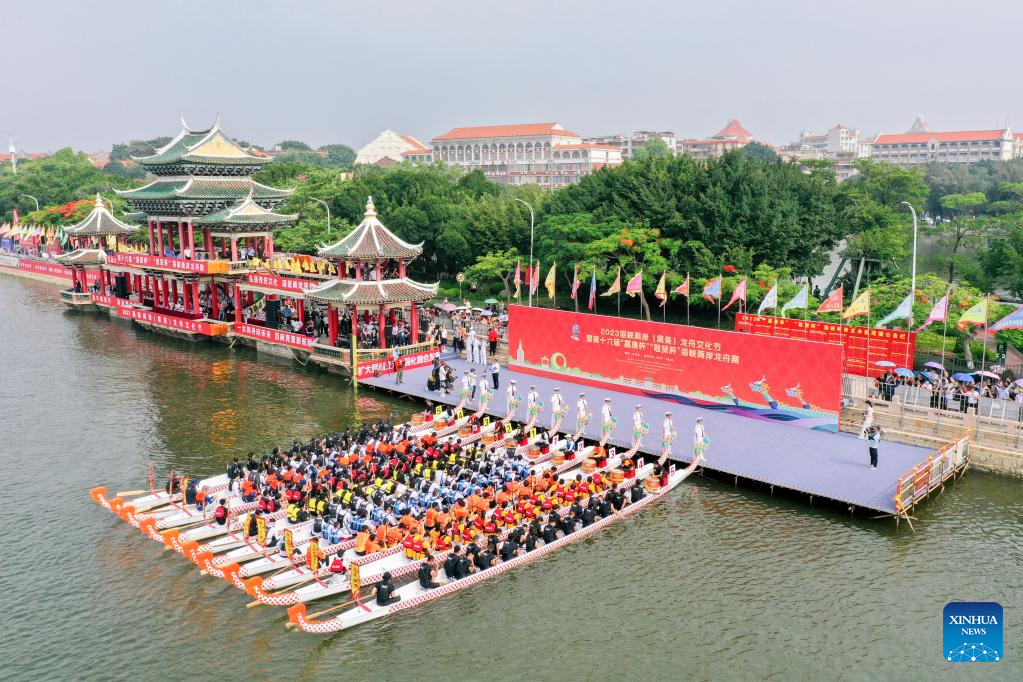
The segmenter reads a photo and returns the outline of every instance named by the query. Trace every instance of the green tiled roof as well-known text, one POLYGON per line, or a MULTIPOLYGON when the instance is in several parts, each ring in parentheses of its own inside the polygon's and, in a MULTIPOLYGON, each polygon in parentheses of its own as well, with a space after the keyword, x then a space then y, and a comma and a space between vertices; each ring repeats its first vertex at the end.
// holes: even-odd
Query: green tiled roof
POLYGON ((97 236, 134 234, 139 227, 119 221, 106 209, 99 194, 97 194, 93 211, 84 219, 75 225, 63 228, 66 233, 73 236, 97 236))
POLYGON ((254 181, 249 178, 233 178, 195 178, 187 180, 178 179, 170 180, 157 180, 143 187, 130 190, 117 190, 118 195, 129 200, 172 200, 205 199, 241 200, 251 195, 254 200, 283 199, 291 195, 293 190, 272 188, 254 181))
POLYGON ((279 214, 258 205, 249 197, 243 202, 195 219, 193 224, 202 225, 279 225, 293 222, 299 217, 294 214, 279 214))
POLYGON ((318 249, 318 256, 346 260, 411 259, 422 254, 422 244, 410 244, 397 237, 377 219, 371 196, 368 201, 364 220, 346 236, 334 244, 318 249))
POLYGON ((213 165, 246 166, 262 166, 269 162, 269 159, 251 155, 220 130, 219 115, 214 126, 208 130, 196 131, 190 130, 184 124, 181 132, 169 143, 152 155, 145 157, 136 157, 135 160, 144 166, 155 166, 186 163, 213 165))

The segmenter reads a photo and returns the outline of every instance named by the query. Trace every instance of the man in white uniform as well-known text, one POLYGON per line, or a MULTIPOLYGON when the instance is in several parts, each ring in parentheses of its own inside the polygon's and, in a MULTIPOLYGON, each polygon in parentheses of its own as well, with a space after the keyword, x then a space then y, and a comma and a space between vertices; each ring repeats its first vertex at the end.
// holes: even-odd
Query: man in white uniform
POLYGON ((560 388, 556 387, 551 398, 551 430, 553 430, 556 423, 566 408, 564 399, 560 393, 560 388))
POLYGON ((666 411, 663 423, 662 432, 662 443, 666 444, 670 447, 671 442, 674 438, 676 434, 673 426, 672 413, 666 411))
POLYGON ((586 399, 585 393, 580 393, 577 403, 577 420, 579 424, 585 423, 589 416, 588 405, 586 399))
POLYGON ((508 414, 509 419, 513 418, 518 405, 519 399, 515 380, 511 380, 506 390, 508 414))
POLYGON ((605 398, 602 408, 601 418, 602 416, 602 432, 609 434, 614 428, 614 418, 611 409, 611 398, 605 398))
POLYGON ((539 397, 535 386, 531 385, 527 397, 527 414, 532 414, 533 410, 539 407, 539 397))
POLYGON ((707 436, 702 417, 698 417, 694 429, 694 448, 695 454, 702 457, 702 455, 707 446, 707 436))
POLYGON ((644 423, 643 419, 642 410, 642 406, 637 403, 633 416, 633 421, 634 433, 638 433, 642 431, 644 423))
POLYGON ((467 337, 467 362, 472 363, 477 363, 477 340, 474 328, 470 325, 469 331, 467 337))
POLYGON ((487 349, 486 338, 480 337, 477 342, 478 343, 477 352, 477 359, 480 364, 487 365, 487 349))

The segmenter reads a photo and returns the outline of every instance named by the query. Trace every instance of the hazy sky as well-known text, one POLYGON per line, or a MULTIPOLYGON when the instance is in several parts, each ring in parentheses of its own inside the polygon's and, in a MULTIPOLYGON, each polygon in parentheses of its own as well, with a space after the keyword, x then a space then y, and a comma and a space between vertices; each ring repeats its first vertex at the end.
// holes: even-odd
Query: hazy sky
POLYGON ((315 144, 342 142, 357 148, 386 127, 427 140, 456 126, 555 120, 584 136, 642 129, 669 129, 681 137, 710 135, 735 116, 758 138, 777 145, 794 140, 801 129, 825 129, 840 121, 865 133, 905 131, 918 113, 926 116, 934 130, 994 128, 1015 120, 1023 129, 1022 44, 1018 39, 1019 4, 1010 0, 928 1, 714 0, 710 1, 378 0, 371 2, 284 0, 133 0, 0 0, 3 86, 0 133, 14 132, 20 150, 52 150, 67 145, 90 151, 110 148, 112 142, 177 133, 181 113, 193 128, 206 127, 220 111, 228 133, 266 146, 291 137, 315 144))

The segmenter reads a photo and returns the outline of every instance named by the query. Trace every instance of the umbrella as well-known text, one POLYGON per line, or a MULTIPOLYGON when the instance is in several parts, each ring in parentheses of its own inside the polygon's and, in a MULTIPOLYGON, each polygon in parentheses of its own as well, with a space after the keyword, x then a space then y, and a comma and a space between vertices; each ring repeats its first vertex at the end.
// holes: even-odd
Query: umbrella
POLYGON ((886 360, 881 360, 876 362, 875 361, 875 365, 881 367, 895 367, 896 363, 886 360))
POLYGON ((894 371, 895 374, 901 376, 911 378, 915 376, 913 371, 907 368, 896 368, 894 371))
POLYGON ((1019 379, 1014 382, 1014 383, 1020 386, 1023 386, 1023 379, 1019 379))
POLYGON ((918 371, 916 376, 922 376, 932 381, 936 381, 936 375, 930 372, 924 371, 918 371))
POLYGON ((481 317, 482 316, 489 316, 493 315, 493 311, 485 310, 480 312, 481 317))
POLYGON ((984 371, 980 371, 974 372, 975 375, 997 379, 1001 377, 998 375, 986 370, 984 371))
POLYGON ((925 363, 924 367, 928 367, 945 371, 944 366, 939 363, 934 361, 929 362, 925 363))
POLYGON ((490 305, 499 303, 498 299, 492 298, 488 298, 484 300, 484 303, 490 305))
POLYGON ((452 303, 447 303, 439 306, 440 309, 446 312, 452 312, 456 310, 456 308, 452 303))
POLYGON ((462 305, 464 306, 455 307, 454 310, 461 311, 467 311, 471 309, 467 306, 462 305))
POLYGON ((976 383, 972 375, 965 373, 956 373, 951 376, 952 380, 960 381, 966 383, 976 383))

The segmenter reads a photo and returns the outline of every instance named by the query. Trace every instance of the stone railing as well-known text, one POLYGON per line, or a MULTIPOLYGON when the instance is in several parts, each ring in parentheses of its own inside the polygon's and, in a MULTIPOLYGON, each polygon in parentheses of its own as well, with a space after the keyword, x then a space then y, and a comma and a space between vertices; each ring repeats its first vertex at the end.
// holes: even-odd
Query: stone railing
POLYGON ((60 292, 62 301, 78 304, 84 304, 92 302, 91 294, 84 292, 75 292, 71 290, 64 290, 60 292))

